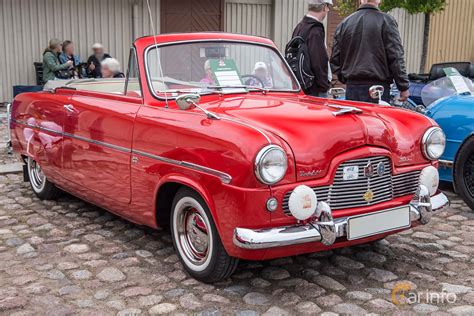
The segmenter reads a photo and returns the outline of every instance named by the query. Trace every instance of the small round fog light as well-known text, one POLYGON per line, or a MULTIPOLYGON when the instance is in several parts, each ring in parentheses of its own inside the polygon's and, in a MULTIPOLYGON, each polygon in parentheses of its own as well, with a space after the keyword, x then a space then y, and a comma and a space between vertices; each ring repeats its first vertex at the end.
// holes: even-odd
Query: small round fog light
POLYGON ((316 210, 317 204, 317 197, 314 191, 309 187, 304 185, 300 185, 294 189, 290 196, 289 201, 289 209, 291 213, 296 219, 301 220, 305 220, 309 218, 314 215, 316 210))
POLYGON ((438 171, 435 167, 431 166, 428 166, 422 170, 419 178, 419 182, 420 184, 425 186, 429 190, 430 196, 433 196, 437 191, 439 183, 439 175, 438 171))
POLYGON ((278 200, 276 198, 272 197, 267 200, 266 205, 268 211, 272 212, 276 210, 278 206, 278 200))

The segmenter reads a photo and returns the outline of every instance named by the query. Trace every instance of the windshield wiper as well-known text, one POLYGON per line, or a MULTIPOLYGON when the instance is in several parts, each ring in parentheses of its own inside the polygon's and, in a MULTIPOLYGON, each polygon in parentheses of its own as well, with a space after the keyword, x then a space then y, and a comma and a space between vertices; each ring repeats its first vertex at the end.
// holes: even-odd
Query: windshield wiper
POLYGON ((245 89, 249 91, 255 90, 257 91, 268 92, 269 90, 269 89, 252 86, 242 85, 227 85, 223 86, 219 85, 210 85, 212 86, 207 86, 204 88, 211 89, 220 90, 228 88, 233 89, 245 89))

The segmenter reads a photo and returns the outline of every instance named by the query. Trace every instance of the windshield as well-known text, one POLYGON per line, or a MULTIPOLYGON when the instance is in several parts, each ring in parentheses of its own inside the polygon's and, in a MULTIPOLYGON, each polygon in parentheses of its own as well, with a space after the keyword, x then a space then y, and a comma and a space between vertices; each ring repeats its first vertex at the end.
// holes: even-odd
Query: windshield
POLYGON ((428 106, 439 99, 450 96, 454 95, 463 94, 474 94, 474 89, 472 81, 468 78, 457 75, 455 76, 443 77, 428 84, 422 89, 421 94, 422 100, 424 105, 428 106))
POLYGON ((255 90, 286 91, 298 91, 299 87, 290 71, 280 55, 270 47, 253 44, 226 42, 197 42, 172 45, 148 49, 146 59, 148 78, 151 86, 157 96, 163 97, 166 92, 168 97, 176 96, 182 93, 210 93, 214 92, 227 93, 243 92, 255 90))

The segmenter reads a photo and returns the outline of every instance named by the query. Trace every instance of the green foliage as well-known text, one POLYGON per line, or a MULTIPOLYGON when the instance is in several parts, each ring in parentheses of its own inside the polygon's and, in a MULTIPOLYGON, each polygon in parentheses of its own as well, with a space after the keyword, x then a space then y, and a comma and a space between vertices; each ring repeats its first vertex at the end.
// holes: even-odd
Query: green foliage
POLYGON ((408 13, 415 14, 419 13, 428 14, 433 14, 441 11, 445 9, 446 4, 446 0, 383 0, 382 3, 381 9, 385 11, 389 11, 395 8, 402 8, 407 9, 408 13))
MULTIPOLYGON (((445 8, 447 0, 382 0, 381 6, 381 10, 386 12, 396 8, 401 8, 406 9, 409 13, 414 14, 420 13, 429 14, 433 14, 441 11, 445 8)), ((339 9, 339 13, 344 16, 348 15, 354 12, 357 8, 359 4, 359 0, 337 0, 337 8, 339 9)))
POLYGON ((346 16, 352 13, 357 9, 359 2, 358 0, 338 0, 337 3, 337 7, 338 11, 341 16, 346 16))

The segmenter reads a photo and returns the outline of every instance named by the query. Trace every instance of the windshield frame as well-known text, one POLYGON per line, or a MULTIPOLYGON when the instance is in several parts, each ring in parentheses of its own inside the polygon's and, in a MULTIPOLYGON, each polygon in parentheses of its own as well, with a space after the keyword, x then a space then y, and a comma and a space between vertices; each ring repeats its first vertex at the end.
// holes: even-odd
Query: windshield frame
MULTIPOLYGON (((190 40, 170 42, 150 45, 145 49, 143 58, 145 65, 146 79, 148 88, 153 96, 160 101, 175 100, 178 96, 161 97, 157 95, 155 90, 153 87, 149 69, 148 58, 149 52, 154 49, 159 49, 163 47, 177 45, 181 45, 191 43, 208 43, 212 42, 245 44, 265 47, 274 51, 280 58, 283 64, 288 70, 289 74, 296 84, 297 89, 293 90, 278 90, 268 89, 267 92, 278 93, 301 93, 301 87, 296 77, 285 59, 277 48, 272 45, 242 40, 214 39, 202 39, 198 40, 190 40)), ((216 90, 197 94, 204 95, 218 93, 222 94, 223 90, 216 90)), ((247 94, 253 87, 249 87, 245 92, 247 94)), ((229 94, 238 93, 243 93, 233 91, 229 94)), ((169 92, 165 92, 166 95, 169 92)), ((173 94, 170 91, 169 94, 173 94)))

